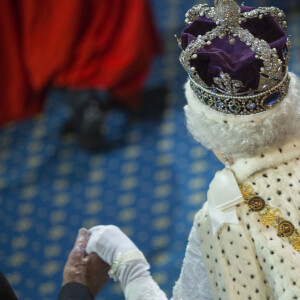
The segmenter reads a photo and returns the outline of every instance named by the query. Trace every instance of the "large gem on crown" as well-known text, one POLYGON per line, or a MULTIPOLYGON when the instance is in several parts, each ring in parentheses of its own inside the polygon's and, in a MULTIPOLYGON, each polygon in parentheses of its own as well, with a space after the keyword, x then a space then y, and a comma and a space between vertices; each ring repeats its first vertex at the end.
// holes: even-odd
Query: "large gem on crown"
POLYGON ((270 108, 274 107, 279 101, 280 103, 281 98, 281 94, 280 92, 276 92, 264 98, 262 102, 262 106, 267 109, 270 108))

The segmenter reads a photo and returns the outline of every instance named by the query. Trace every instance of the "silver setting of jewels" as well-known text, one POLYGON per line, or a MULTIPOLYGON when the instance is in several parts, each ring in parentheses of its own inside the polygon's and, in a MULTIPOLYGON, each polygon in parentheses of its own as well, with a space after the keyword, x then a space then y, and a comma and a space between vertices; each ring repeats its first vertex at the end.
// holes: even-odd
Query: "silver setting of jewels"
POLYGON ((272 108, 278 105, 285 98, 288 93, 289 89, 290 78, 287 71, 282 81, 277 85, 268 91, 263 92, 258 94, 245 96, 237 96, 220 94, 209 89, 201 87, 192 79, 190 79, 190 84, 196 98, 202 103, 217 111, 224 113, 238 116, 254 114, 263 112, 272 108), (278 93, 279 95, 277 100, 273 103, 266 106, 263 102, 269 97, 278 93))
MULTIPOLYGON (((189 24, 198 18, 204 16, 208 19, 212 20, 216 23, 217 27, 208 32, 204 36, 199 35, 195 40, 190 43, 180 56, 180 61, 184 68, 187 72, 196 90, 201 90, 209 95, 213 95, 212 90, 219 94, 210 100, 219 98, 234 99, 233 106, 238 106, 239 114, 256 113, 268 109, 258 105, 250 112, 244 105, 252 106, 248 102, 243 105, 243 101, 249 96, 253 101, 252 107, 257 104, 256 100, 261 98, 264 93, 270 96, 270 91, 276 92, 276 88, 280 86, 284 86, 284 91, 288 90, 289 80, 287 80, 288 68, 287 69, 290 53, 290 41, 288 37, 287 42, 287 48, 283 62, 279 57, 276 48, 272 49, 266 41, 257 38, 250 33, 247 29, 243 29, 240 25, 250 19, 257 18, 261 19, 267 15, 273 16, 286 32, 285 14, 279 9, 274 7, 264 8, 258 8, 249 12, 241 13, 240 8, 234 0, 215 0, 215 7, 210 7, 206 4, 198 4, 188 11, 186 15, 186 23, 189 24), (242 82, 230 78, 229 74, 224 73, 220 73, 219 77, 214 78, 214 84, 210 87, 202 80, 193 65, 193 60, 197 59, 197 52, 201 49, 210 46, 213 40, 217 38, 223 39, 228 36, 230 44, 234 44, 236 38, 245 43, 251 51, 255 52, 255 57, 263 62, 263 66, 260 71, 260 76, 258 89, 245 91, 242 82)), ((216 105, 210 105, 213 109, 216 105)), ((180 45, 180 39, 177 39, 180 45)), ((234 113, 229 110, 228 113, 234 113)))

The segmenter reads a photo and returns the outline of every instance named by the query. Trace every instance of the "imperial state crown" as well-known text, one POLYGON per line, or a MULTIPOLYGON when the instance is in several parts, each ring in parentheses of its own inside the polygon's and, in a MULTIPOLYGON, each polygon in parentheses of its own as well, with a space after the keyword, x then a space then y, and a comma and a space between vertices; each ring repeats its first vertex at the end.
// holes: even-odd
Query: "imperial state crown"
POLYGON ((215 110, 228 114, 237 115, 247 115, 264 112, 276 106, 284 99, 288 92, 290 79, 288 73, 288 66, 290 47, 290 40, 286 33, 287 26, 284 12, 274 7, 264 7, 256 8, 239 5, 234 0, 215 0, 215 7, 210 7, 205 4, 197 4, 186 13, 186 20, 187 27, 182 31, 181 38, 177 38, 179 44, 183 51, 180 56, 180 61, 189 76, 191 87, 199 101, 215 110))

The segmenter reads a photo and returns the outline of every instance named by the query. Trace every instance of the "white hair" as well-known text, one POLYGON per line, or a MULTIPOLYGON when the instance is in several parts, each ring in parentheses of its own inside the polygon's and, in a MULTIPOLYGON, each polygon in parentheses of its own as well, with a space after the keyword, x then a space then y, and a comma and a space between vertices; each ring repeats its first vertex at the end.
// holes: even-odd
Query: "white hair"
POLYGON ((205 147, 212 150, 216 149, 222 152, 225 156, 237 158, 242 157, 250 157, 262 153, 270 148, 278 147, 300 136, 300 81, 295 74, 290 73, 291 81, 289 91, 287 96, 279 105, 265 112, 246 116, 236 116, 218 112, 203 104, 197 99, 192 90, 188 81, 185 86, 185 92, 188 104, 184 108, 186 117, 187 127, 192 136, 205 147))

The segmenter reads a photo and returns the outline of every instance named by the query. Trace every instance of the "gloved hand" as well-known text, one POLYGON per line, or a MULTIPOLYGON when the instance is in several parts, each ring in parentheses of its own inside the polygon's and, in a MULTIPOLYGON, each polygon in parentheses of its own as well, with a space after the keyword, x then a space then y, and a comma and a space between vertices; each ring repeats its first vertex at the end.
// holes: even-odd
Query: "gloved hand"
POLYGON ((97 253, 101 259, 111 266, 118 261, 121 261, 121 263, 116 269, 115 276, 120 282, 123 290, 125 290, 126 285, 134 279, 144 277, 150 277, 150 272, 148 271, 150 267, 145 258, 141 254, 139 250, 136 246, 117 226, 111 225, 106 226, 100 225, 94 227, 89 230, 91 234, 85 251, 89 254, 93 252, 97 253), (122 262, 122 257, 129 261, 124 264, 122 262), (131 256, 133 260, 129 260, 131 256))

